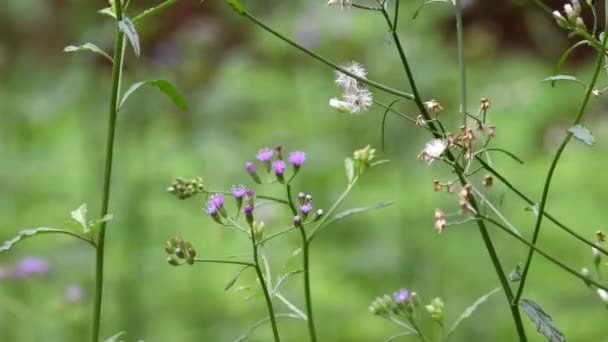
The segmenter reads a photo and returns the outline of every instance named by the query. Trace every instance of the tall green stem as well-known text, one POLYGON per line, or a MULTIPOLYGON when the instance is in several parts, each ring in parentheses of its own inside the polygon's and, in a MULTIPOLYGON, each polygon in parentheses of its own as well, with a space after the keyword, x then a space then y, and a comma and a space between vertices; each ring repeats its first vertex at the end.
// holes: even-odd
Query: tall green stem
MULTIPOLYGON (((509 302, 509 306, 518 335, 521 342, 527 341, 520 313, 517 306, 511 305, 513 294, 492 241, 489 235, 486 227, 483 221, 477 221, 478 227, 486 248, 490 256, 493 266, 509 302)), ((432 123, 431 118, 419 95, 413 75, 403 49, 398 35, 386 11, 383 8, 382 12, 389 27, 403 66, 406 72, 407 77, 414 96, 414 101, 423 116, 427 122, 435 138, 443 138, 437 131, 433 121, 432 123)), ((454 164, 454 169, 462 185, 466 185, 466 180, 464 176, 464 170, 460 165, 449 149, 445 153, 447 158, 454 164)), ((479 212, 475 198, 470 198, 470 204, 475 212, 479 212)), ((438 121, 439 127, 443 133, 445 131, 438 121)))
MULTIPOLYGON (((113 157, 114 144, 119 92, 119 86, 121 77, 123 54, 122 48, 124 37, 123 33, 116 26, 115 35, 115 43, 112 74, 111 100, 110 101, 106 142, 104 177, 103 191, 100 218, 108 214, 113 157)), ((97 239, 96 258, 95 287, 93 316, 91 342, 99 342, 102 300, 103 294, 104 256, 106 221, 103 221, 99 227, 97 239)), ((116 17, 117 21, 121 21, 123 17, 121 5, 116 5, 116 17)))
MULTIPOLYGON (((312 299, 310 287, 310 278, 309 255, 309 242, 303 222, 301 223, 298 228, 300 232, 302 241, 303 267, 303 281, 305 296, 307 323, 310 339, 313 342, 317 342, 316 331, 313 316, 312 303, 312 299)), ((287 184, 286 186, 288 202, 294 216, 298 214, 292 198, 291 189, 291 185, 287 184)))
POLYGON ((251 236, 253 252, 254 266, 265 300, 272 329, 275 342, 279 342, 280 340, 277 324, 271 297, 268 288, 267 284, 260 267, 258 256, 258 246, 256 243, 253 231, 253 228, 251 228, 251 236))
MULTIPOLYGON (((573 135, 569 130, 566 136, 559 147, 554 157, 545 180, 543 191, 539 205, 538 213, 532 239, 532 245, 536 246, 539 235, 545 208, 553 176, 558 163, 566 147, 573 135)), ((602 67, 605 56, 606 45, 607 39, 603 39, 602 46, 598 54, 594 71, 591 81, 588 86, 580 108, 572 126, 579 124, 583 117, 595 85, 602 67)), ((535 250, 533 248, 529 248, 527 257, 522 274, 521 280, 513 303, 517 304, 521 298, 525 287, 527 278, 535 250)), ((605 1, 605 19, 604 38, 608 33, 608 1, 605 1)))
POLYGON ((462 117, 462 125, 466 127, 467 121, 467 103, 466 80, 466 66, 464 54, 464 47, 463 26, 462 11, 461 0, 455 0, 455 10, 457 33, 458 58, 459 62, 460 82, 460 110, 462 117))

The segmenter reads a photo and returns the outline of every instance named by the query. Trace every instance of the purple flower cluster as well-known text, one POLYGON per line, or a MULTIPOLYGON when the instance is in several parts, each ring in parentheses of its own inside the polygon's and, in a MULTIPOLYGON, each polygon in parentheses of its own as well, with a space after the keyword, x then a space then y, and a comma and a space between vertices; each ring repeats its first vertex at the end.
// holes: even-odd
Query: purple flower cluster
POLYGON ((410 298, 410 293, 408 290, 404 289, 401 289, 394 294, 394 298, 395 302, 400 303, 402 303, 406 301, 410 298))
MULTIPOLYGON (((282 145, 277 145, 274 150, 267 147, 259 150, 256 155, 257 160, 265 164, 267 172, 273 172, 282 183, 283 177, 287 166, 282 156, 282 145)), ((288 161, 293 167, 295 172, 297 172, 301 166, 306 162, 306 153, 300 151, 289 152, 288 161)), ((249 161, 245 165, 247 172, 251 175, 255 182, 260 183, 260 179, 256 172, 256 168, 254 163, 249 161)))
POLYGON ((0 280, 5 278, 20 279, 26 279, 32 276, 41 275, 45 275, 49 273, 51 269, 48 261, 44 259, 37 257, 26 257, 18 262, 16 265, 4 268, 0 267, 0 280))

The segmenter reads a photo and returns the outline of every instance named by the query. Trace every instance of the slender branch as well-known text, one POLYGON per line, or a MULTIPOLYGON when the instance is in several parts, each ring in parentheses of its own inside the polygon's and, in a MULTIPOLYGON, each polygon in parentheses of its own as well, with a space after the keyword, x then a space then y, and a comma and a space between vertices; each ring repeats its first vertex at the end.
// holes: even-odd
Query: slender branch
POLYGON ((500 229, 524 244, 533 249, 539 254, 557 266, 561 268, 567 272, 580 279, 587 283, 591 284, 601 289, 608 290, 608 287, 597 282, 585 276, 564 264, 544 251, 540 249, 522 237, 515 234, 508 228, 499 222, 487 216, 477 215, 479 219, 485 220, 491 223, 500 229))
MULTIPOLYGON (((566 147, 573 135, 569 130, 566 136, 559 147, 554 157, 546 177, 535 226, 532 239, 532 245, 536 246, 537 241, 539 236, 544 212, 551 184, 552 179, 558 163, 566 147)), ((603 65, 604 53, 608 39, 604 39, 602 43, 602 47, 598 55, 593 75, 588 87, 577 115, 572 126, 579 124, 583 117, 595 85, 603 65)), ((531 264, 535 250, 530 247, 528 254, 522 273, 520 284, 513 302, 517 304, 523 293, 531 264)), ((605 7, 606 7, 604 36, 608 35, 608 1, 605 1, 605 7)))
POLYGON ((162 11, 168 8, 177 2, 177 0, 165 0, 165 1, 158 5, 145 11, 138 15, 133 18, 133 23, 136 24, 140 21, 150 16, 157 14, 162 11))
POLYGON ((312 230, 308 237, 308 242, 312 241, 314 237, 319 230, 324 227, 324 225, 327 220, 335 211, 339 206, 345 199, 352 189, 358 180, 358 176, 356 176, 351 183, 347 186, 345 190, 333 205, 321 218, 317 224, 312 230))
POLYGON ((256 243, 259 245, 266 243, 266 242, 279 236, 289 232, 298 228, 296 227, 292 225, 292 226, 286 228, 276 233, 270 235, 256 243))
MULTIPOLYGON (((115 46, 112 71, 112 77, 111 96, 109 108, 108 122, 106 142, 103 193, 102 197, 100 218, 108 214, 110 195, 110 190, 112 171, 114 145, 119 92, 119 88, 122 70, 123 60, 123 45, 124 35, 116 25, 115 34, 115 46)), ((98 231, 97 239, 94 300, 91 341, 94 342, 99 342, 99 336, 101 317, 101 310, 103 294, 103 282, 105 239, 106 221, 102 221, 98 231)), ((120 4, 115 5, 117 21, 121 21, 123 17, 122 8, 120 4)))
POLYGON ((462 9, 461 0, 455 0, 454 6, 455 10, 456 21, 457 35, 458 57, 459 62, 460 84, 460 110, 462 117, 462 125, 466 127, 467 123, 467 102, 466 79, 466 67, 464 53, 463 21, 462 16, 462 9))
POLYGON ((414 99, 414 95, 402 92, 384 85, 365 78, 362 78, 350 72, 324 57, 302 46, 266 25, 254 16, 245 10, 241 10, 239 13, 263 29, 292 46, 309 55, 315 59, 325 64, 338 71, 356 79, 361 82, 370 86, 394 95, 408 99, 414 99))
POLYGON ((255 267, 255 264, 251 262, 241 261, 237 261, 221 259, 198 258, 197 258, 194 259, 195 262, 208 263, 232 264, 254 267, 255 267))

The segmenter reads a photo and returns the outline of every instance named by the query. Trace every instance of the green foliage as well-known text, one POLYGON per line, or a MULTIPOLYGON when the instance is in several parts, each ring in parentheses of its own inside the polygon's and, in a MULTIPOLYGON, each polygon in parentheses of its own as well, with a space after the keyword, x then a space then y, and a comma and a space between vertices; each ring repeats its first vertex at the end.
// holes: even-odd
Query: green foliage
POLYGON ((122 20, 118 22, 118 26, 121 31, 126 35, 133 49, 136 56, 139 57, 140 55, 140 47, 139 36, 135 27, 131 19, 125 16, 122 20))
POLYGON ((530 318, 537 326, 538 332, 545 336, 549 342, 564 342, 567 340, 564 336, 554 324, 550 316, 536 303, 532 301, 527 299, 523 299, 520 303, 522 309, 530 318))
POLYGON ((187 105, 185 100, 176 88, 169 82, 165 80, 151 80, 149 81, 137 82, 130 86, 128 90, 124 94, 120 100, 119 107, 122 107, 131 94, 144 85, 148 85, 156 88, 169 97, 179 108, 183 110, 187 110, 187 105))
POLYGON ((94 44, 90 43, 85 43, 84 45, 76 46, 73 45, 67 46, 64 49, 65 52, 69 52, 88 51, 99 54, 100 55, 106 58, 111 62, 113 62, 113 58, 100 48, 94 44))
POLYGON ((568 129, 569 132, 572 133, 575 138, 589 146, 593 145, 595 140, 590 130, 583 126, 579 124, 568 129))

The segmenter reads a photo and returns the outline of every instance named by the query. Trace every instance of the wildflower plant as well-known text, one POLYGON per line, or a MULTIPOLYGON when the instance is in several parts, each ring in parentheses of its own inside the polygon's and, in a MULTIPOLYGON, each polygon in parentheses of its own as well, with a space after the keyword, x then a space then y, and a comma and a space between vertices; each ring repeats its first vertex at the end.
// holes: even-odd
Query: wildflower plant
MULTIPOLYGON (((29 237, 42 235, 57 234, 67 235, 81 240, 92 246, 95 250, 95 280, 94 301, 91 318, 91 341, 98 342, 100 338, 101 315, 104 281, 104 258, 106 225, 113 218, 109 212, 114 146, 118 114, 132 94, 141 87, 145 85, 157 88, 182 109, 186 109, 186 101, 171 83, 165 80, 152 80, 136 82, 123 92, 121 89, 124 65, 128 46, 132 48, 135 57, 139 57, 141 53, 138 31, 145 21, 177 2, 176 0, 167 0, 132 17, 128 13, 131 0, 109 0, 107 7, 99 10, 99 14, 107 20, 111 20, 114 24, 114 50, 112 56, 93 43, 87 43, 80 45, 72 45, 65 47, 64 52, 91 52, 105 58, 112 66, 112 81, 109 87, 111 91, 109 104, 102 192, 99 219, 89 220, 87 216, 88 211, 85 203, 71 213, 71 218, 66 224, 66 228, 49 228, 45 227, 21 231, 17 236, 5 242, 0 247, 0 252, 5 252, 9 250, 16 244, 29 237)), ((202 184, 198 179, 187 182, 178 181, 172 186, 172 190, 178 197, 186 198, 201 190, 202 184)), ((116 341, 120 334, 107 340, 116 341)))
MULTIPOLYGON (((492 121, 490 99, 480 96, 478 110, 471 110, 468 101, 464 36, 463 5, 461 0, 424 1, 413 15, 415 20, 427 5, 434 3, 444 3, 455 17, 458 68, 459 72, 459 108, 445 108, 440 101, 442 88, 438 87, 436 93, 426 97, 419 93, 414 72, 398 33, 401 0, 350 1, 329 0, 328 5, 338 11, 364 11, 386 23, 391 46, 396 50, 411 94, 388 86, 370 77, 373 73, 356 61, 342 65, 303 46, 269 26, 246 9, 239 0, 225 0, 237 14, 286 43, 335 70, 335 83, 342 92, 342 96, 330 98, 329 106, 341 112, 359 114, 378 108, 384 111, 381 127, 383 147, 386 118, 391 114, 410 122, 413 126, 429 134, 428 143, 422 146, 418 158, 431 167, 447 166, 455 178, 433 181, 434 191, 443 191, 454 200, 453 208, 435 208, 434 225, 438 233, 450 231, 453 226, 467 224, 476 225, 505 297, 505 307, 510 314, 519 341, 528 341, 522 318, 522 311, 537 325, 538 331, 550 341, 564 341, 565 337, 541 306, 533 300, 523 297, 535 255, 539 254, 566 273, 581 280, 595 291, 601 302, 606 303, 608 298, 608 285, 599 272, 593 277, 589 271, 579 272, 559 259, 556 255, 537 247, 544 219, 550 221, 578 242, 593 248, 593 259, 597 269, 599 257, 608 255, 608 250, 588 237, 580 234, 547 211, 547 204, 554 173, 565 149, 574 138, 589 146, 594 144, 593 134, 584 125, 583 120, 592 96, 601 96, 608 88, 600 85, 602 68, 605 62, 608 26, 608 1, 604 1, 604 23, 600 26, 597 8, 599 1, 565 0, 562 9, 554 11, 541 0, 533 0, 539 7, 555 19, 557 25, 576 41, 559 59, 552 75, 544 80, 553 85, 557 82, 574 82, 585 88, 580 107, 556 152, 546 175, 540 198, 536 199, 526 194, 492 164, 495 155, 504 155, 523 165, 522 159, 506 149, 494 145, 495 138, 501 132, 492 121), (534 227, 529 231, 524 231, 514 225, 489 197, 495 184, 502 184, 522 200, 535 217, 534 227), (572 52, 581 47, 588 47, 596 53, 596 61, 590 81, 585 82, 574 76, 561 73, 562 66, 572 52), (503 266, 507 261, 502 259, 489 232, 490 227, 495 227, 526 247, 528 251, 520 263, 509 261, 515 266, 509 274, 503 266), (395 109, 397 102, 413 101, 418 112, 414 117, 395 109), (391 103, 385 103, 376 99, 371 90, 396 97, 391 103), (459 126, 450 129, 442 119, 447 116, 459 116, 459 126), (593 21, 586 24, 582 15, 587 10, 593 21)), ((384 296, 372 305, 373 310, 389 316, 399 314, 408 319, 407 313, 413 309, 413 305, 402 306, 400 301, 406 294, 401 291, 397 297, 384 296)), ((435 321, 439 322, 440 301, 436 301, 426 306, 435 321)), ((412 331, 424 340, 424 336, 412 325, 412 331)), ((252 176, 256 175, 253 169, 248 169, 252 176)))
MULTIPOLYGON (((211 258, 199 256, 192 243, 181 237, 173 237, 166 242, 167 262, 174 266, 199 263, 217 263, 242 266, 226 287, 226 291, 234 286, 241 274, 248 269, 254 270, 259 288, 264 298, 269 317, 259 322, 269 321, 275 341, 281 341, 277 318, 286 317, 306 321, 311 342, 317 339, 313 311, 313 301, 311 293, 310 264, 311 243, 321 230, 335 221, 356 214, 390 205, 392 202, 383 202, 369 206, 347 210, 342 212, 337 211, 357 182, 360 176, 368 169, 384 162, 375 160, 375 150, 369 146, 354 152, 353 157, 345 158, 345 166, 347 185, 340 197, 325 211, 314 200, 312 194, 302 191, 295 193, 292 182, 301 171, 307 167, 307 156, 305 152, 299 151, 288 152, 286 160, 280 144, 273 148, 261 148, 255 156, 256 162, 249 161, 244 163, 245 169, 255 186, 240 185, 246 179, 241 180, 229 190, 221 191, 212 191, 203 187, 197 192, 206 198, 202 210, 215 224, 225 228, 231 228, 240 233, 250 241, 250 257, 244 260, 237 260, 229 258, 211 258), (289 233, 298 231, 300 235, 300 246, 293 252, 292 256, 302 255, 302 269, 289 270, 273 279, 274 271, 270 269, 270 258, 265 249, 268 244, 289 233), (302 273, 303 282, 302 286, 305 310, 298 308, 294 303, 281 293, 281 286, 286 279, 302 273), (288 219, 283 223, 284 227, 268 227, 257 213, 260 207, 269 204, 276 204, 286 211, 288 219), (262 190, 269 187, 283 188, 284 196, 278 197, 263 195, 262 190), (290 312, 280 314, 275 306, 278 299, 290 312), (264 170, 258 174, 257 169, 264 170)), ((238 340, 246 338, 261 323, 257 323, 238 340)), ((173 191, 176 185, 172 185, 168 190, 179 198, 183 198, 173 191)), ((185 181, 178 180, 172 184, 180 184, 185 181)))

